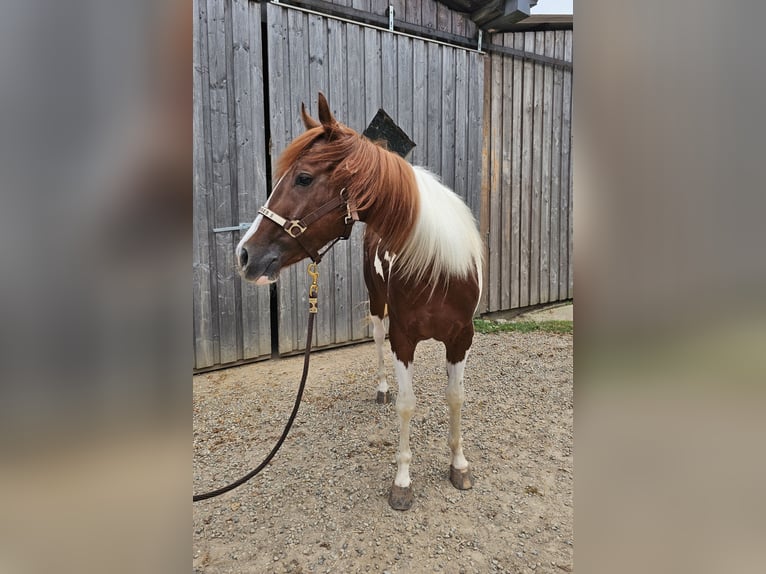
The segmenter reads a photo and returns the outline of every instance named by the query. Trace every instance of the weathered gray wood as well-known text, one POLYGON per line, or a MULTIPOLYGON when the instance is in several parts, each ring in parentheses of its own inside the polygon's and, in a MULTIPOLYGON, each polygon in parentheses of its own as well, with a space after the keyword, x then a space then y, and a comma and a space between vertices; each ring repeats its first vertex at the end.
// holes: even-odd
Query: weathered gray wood
POLYGON ((437 6, 437 13, 436 17, 437 29, 441 31, 452 32, 452 11, 448 7, 444 5, 439 3, 437 6))
MULTIPOLYGON (((521 243, 520 252, 520 307, 529 306, 530 279, 531 215, 532 187, 532 131, 533 109, 534 65, 532 61, 525 61, 523 65, 522 148, 521 173, 521 212, 520 239, 521 243)), ((525 32, 523 36, 525 50, 531 51, 534 47, 534 32, 525 32)))
POLYGON ((436 29, 437 25, 437 4, 436 0, 421 0, 421 11, 422 19, 421 24, 427 28, 436 29))
MULTIPOLYGON (((502 64, 502 89, 498 96, 501 100, 501 115, 502 127, 500 135, 502 140, 497 143, 502 150, 501 163, 501 188, 497 191, 500 195, 501 217, 500 223, 501 267, 500 277, 501 281, 498 309, 511 309, 511 294, 515 268, 512 265, 512 225, 511 220, 513 214, 511 204, 512 173, 511 166, 512 150, 517 143, 512 137, 513 119, 514 115, 512 91, 511 92, 512 81, 513 59, 499 54, 499 60, 502 64)), ((504 41, 512 42, 511 35, 505 35, 504 41)))
POLYGON ((210 227, 208 221, 208 170, 209 157, 207 153, 208 123, 205 118, 205 110, 209 109, 207 59, 207 7, 204 0, 194 0, 193 89, 193 132, 194 144, 193 151, 194 215, 193 238, 193 322, 194 335, 195 368, 203 368, 215 364, 213 336, 212 287, 209 246, 210 242, 210 227))
MULTIPOLYGON (((512 138, 513 146, 512 153, 511 212, 512 216, 511 225, 511 308, 516 308, 520 306, 520 296, 521 286, 520 282, 521 252, 521 163, 523 144, 522 134, 523 86, 523 61, 518 58, 513 58, 513 93, 512 97, 513 107, 512 138)), ((513 43, 514 47, 519 49, 523 47, 523 35, 519 34, 509 35, 509 44, 513 43)))
MULTIPOLYGON (((530 297, 529 304, 534 305, 540 303, 540 275, 541 211, 542 175, 542 111, 543 64, 538 61, 534 62, 533 116, 532 155, 532 189, 530 255, 530 297)), ((544 32, 533 32, 534 44, 535 53, 544 53, 544 32)))
MULTIPOLYGON (((341 343, 351 340, 351 294, 348 270, 350 263, 348 241, 340 241, 332 250, 333 276, 333 292, 322 295, 333 298, 334 312, 334 343, 341 343)), ((329 76, 333 80, 328 82, 326 94, 336 117, 344 118, 348 116, 346 104, 347 100, 346 69, 346 24, 328 18, 328 43, 327 68, 329 76)))
POLYGON ((419 1, 407 0, 405 8, 405 16, 404 20, 409 23, 416 24, 421 24, 422 20, 421 13, 421 6, 419 1))
MULTIPOLYGON (((227 16, 223 4, 215 0, 208 0, 208 24, 210 111, 212 167, 213 223, 215 227, 231 226, 233 222, 232 198, 231 131, 229 105, 229 80, 231 76, 230 35, 227 36, 227 16)), ((235 362, 238 358, 237 323, 236 319, 237 277, 234 271, 233 251, 234 247, 231 234, 223 233, 214 235, 214 253, 216 270, 218 313, 219 363, 235 362)))
POLYGON ((501 308, 502 276, 503 269, 502 260, 502 190, 503 182, 502 155, 503 147, 502 143, 503 129, 503 99, 500 95, 503 89, 503 56, 495 54, 489 56, 491 63, 491 77, 488 87, 491 93, 490 124, 490 148, 487 152, 490 158, 489 163, 490 172, 489 177, 489 199, 490 203, 489 212, 491 234, 488 245, 489 257, 489 277, 487 286, 489 310, 494 311, 501 308))
POLYGON ((428 129, 426 113, 426 106, 428 94, 427 89, 427 53, 426 42, 419 40, 413 40, 413 116, 412 139, 417 145, 412 151, 412 163, 416 165, 427 165, 428 161, 427 155, 428 135, 428 129))
MULTIPOLYGON (((235 0, 232 5, 232 16, 234 69, 231 83, 234 87, 237 183, 237 212, 234 216, 234 222, 252 221, 256 216, 258 207, 266 201, 266 177, 265 120, 264 116, 261 32, 261 8, 245 0, 235 0)), ((271 355, 270 320, 270 297, 268 288, 260 288, 241 280, 238 283, 241 294, 241 322, 242 344, 240 359, 251 359, 271 355)), ((237 243, 240 233, 232 235, 237 243)))
MULTIPOLYGON (((543 71, 542 130, 543 137, 542 144, 542 172, 541 209, 540 278, 539 282, 540 296, 540 303, 547 303, 550 299, 550 280, 549 257, 551 202, 550 204, 551 188, 551 141, 552 119, 552 97, 553 67, 545 66, 543 71)), ((553 57, 553 31, 545 31, 544 36, 544 54, 553 57)))
POLYGON ((444 127, 441 122, 442 118, 441 110, 442 106, 442 57, 444 50, 442 46, 432 43, 427 43, 428 66, 427 71, 427 100, 426 104, 427 114, 427 166, 434 174, 441 175, 441 135, 444 127))
MULTIPOLYGON (((455 124, 456 120, 455 109, 455 48, 442 47, 442 74, 441 78, 442 90, 442 115, 439 123, 441 127, 440 158, 441 167, 440 172, 442 182, 453 190, 455 186, 455 124)), ((467 197, 463 195, 463 199, 467 201, 467 197)))
POLYGON ((381 106, 395 121, 398 116, 398 103, 400 98, 398 96, 398 57, 397 40, 398 36, 386 33, 380 34, 381 50, 381 65, 382 83, 381 106))
POLYGON ((454 173, 453 180, 454 190, 462 197, 467 198, 469 207, 473 208, 474 193, 467 189, 467 178, 468 130, 469 126, 468 107, 469 92, 468 75, 469 70, 468 55, 465 50, 454 50, 454 56, 455 60, 454 67, 455 93, 454 132, 454 142, 453 163, 454 173))
MULTIPOLYGON (((328 19, 315 15, 309 15, 307 23, 308 47, 308 68, 309 76, 307 93, 302 98, 314 113, 315 118, 318 114, 318 107, 312 104, 318 100, 318 94, 321 90, 327 96, 330 83, 328 68, 329 57, 328 52, 328 19)), ((335 262, 333 257, 325 257, 321 265, 319 287, 322 293, 318 302, 318 314, 315 327, 316 335, 315 344, 320 347, 335 343, 336 316, 333 293, 335 292, 335 262)), ((303 127, 299 130, 302 134, 303 127)))
MULTIPOLYGON (((293 10, 285 10, 287 18, 287 52, 288 60, 286 72, 289 83, 283 85, 285 91, 281 99, 285 108, 286 131, 284 145, 275 152, 277 156, 283 151, 284 147, 304 129, 298 112, 300 105, 309 96, 307 53, 308 55, 307 15, 293 10)), ((277 284, 279 295, 279 352, 284 353, 302 349, 305 344, 305 337, 308 279, 304 264, 299 264, 283 271, 277 284)))
MULTIPOLYGON (((551 137, 552 137, 551 148, 552 165, 551 170, 551 212, 550 235, 550 292, 551 300, 557 300, 559 291, 560 231, 561 224, 560 209, 561 183, 561 144, 562 92, 563 70, 554 68, 553 75, 553 84, 552 105, 553 111, 551 137)), ((554 31, 554 57, 561 57, 563 53, 563 31, 554 31)))
POLYGON ((478 221, 480 217, 480 208, 479 203, 481 184, 481 168, 483 116, 483 101, 484 67, 481 55, 474 53, 469 53, 468 57, 469 63, 469 114, 468 137, 467 186, 469 197, 468 205, 472 207, 474 218, 478 221))
MULTIPOLYGON (((347 66, 348 90, 348 115, 345 122, 353 128, 362 131, 366 126, 366 103, 364 98, 365 84, 365 44, 363 31, 359 26, 348 25, 346 30, 348 43, 347 48, 348 61, 347 66)), ((362 260, 362 226, 356 226, 349 241, 349 256, 350 260, 349 287, 351 291, 351 330, 352 340, 358 340, 363 338, 368 334, 364 321, 366 310, 359 302, 364 300, 365 287, 363 281, 358 272, 361 268, 362 260)))
POLYGON ((482 144, 481 162, 480 166, 481 170, 479 218, 481 236, 484 243, 483 258, 483 274, 482 281, 483 287, 477 313, 483 313, 489 311, 489 285, 490 261, 489 247, 492 231, 490 225, 490 199, 491 195, 490 168, 490 160, 489 156, 492 144, 491 133, 491 116, 492 92, 490 79, 492 74, 492 62, 491 57, 483 57, 484 77, 487 81, 483 82, 483 98, 482 107, 483 113, 481 146, 482 144))
MULTIPOLYGON (((570 258, 571 258, 570 245, 572 235, 570 194, 571 190, 570 164, 571 154, 571 113, 572 71, 567 69, 563 74, 562 99, 562 146, 561 209, 562 219, 566 216, 566 226, 562 225, 562 232, 560 237, 561 245, 560 270, 559 278, 560 282, 559 295, 560 300, 569 298, 571 265, 570 258)), ((564 58, 571 61, 572 49, 571 33, 564 31, 564 58)))
MULTIPOLYGON (((419 147, 423 143, 414 139, 413 128, 413 52, 413 40, 405 36, 397 36, 397 77, 398 81, 397 100, 397 123, 413 140, 419 147)), ((413 157, 412 153, 409 158, 413 157)))

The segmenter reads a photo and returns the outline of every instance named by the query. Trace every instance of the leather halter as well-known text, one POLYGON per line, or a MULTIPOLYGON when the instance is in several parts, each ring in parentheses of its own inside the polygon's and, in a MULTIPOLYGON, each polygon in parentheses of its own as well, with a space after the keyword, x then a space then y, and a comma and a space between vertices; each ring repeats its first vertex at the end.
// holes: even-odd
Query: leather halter
POLYGON ((328 201, 312 212, 299 220, 295 219, 289 220, 277 214, 264 206, 257 212, 278 225, 289 235, 298 242, 301 247, 315 263, 319 263, 324 255, 337 241, 349 239, 354 222, 358 220, 358 213, 349 206, 347 192, 344 187, 336 197, 328 201), (304 243, 302 236, 307 230, 309 226, 337 208, 343 208, 345 212, 344 219, 345 228, 343 234, 338 237, 321 253, 311 249, 304 243))

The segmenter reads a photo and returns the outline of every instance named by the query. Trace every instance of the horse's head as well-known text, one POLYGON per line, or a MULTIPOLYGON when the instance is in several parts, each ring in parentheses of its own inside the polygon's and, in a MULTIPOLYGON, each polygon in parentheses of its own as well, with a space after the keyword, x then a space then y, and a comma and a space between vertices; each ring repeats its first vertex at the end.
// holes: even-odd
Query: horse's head
POLYGON ((267 202, 236 248, 236 256, 240 272, 246 279, 262 285, 275 282, 280 270, 309 256, 316 260, 318 251, 329 242, 343 236, 350 231, 352 209, 347 205, 347 192, 333 174, 342 159, 338 143, 345 139, 358 139, 357 133, 336 121, 324 96, 319 93, 319 121, 310 117, 302 104, 301 113, 306 131, 295 139, 284 151, 277 164, 277 181, 267 202))

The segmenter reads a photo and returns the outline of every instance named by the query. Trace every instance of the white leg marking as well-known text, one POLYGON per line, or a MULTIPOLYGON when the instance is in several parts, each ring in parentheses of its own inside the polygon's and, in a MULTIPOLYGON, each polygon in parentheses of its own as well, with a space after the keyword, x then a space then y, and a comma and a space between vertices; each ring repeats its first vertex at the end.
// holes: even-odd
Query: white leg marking
POLYGON ((468 461, 465 459, 462 448, 461 425, 461 411, 464 400, 464 390, 463 379, 466 360, 454 364, 447 362, 448 383, 446 395, 449 408, 449 428, 448 441, 452 454, 452 466, 456 469, 461 470, 468 467, 468 461))
POLYGON ((394 365, 398 387, 398 393, 396 407, 400 420, 400 442, 396 458, 398 467, 395 482, 397 486, 406 488, 410 486, 409 466, 412 456, 409 444, 410 423, 416 404, 416 400, 412 386, 412 377, 413 367, 412 363, 406 366, 394 355, 394 365))
POLYGON ((373 335, 376 346, 378 358, 378 370, 377 374, 378 382, 377 392, 387 393, 388 389, 384 361, 384 353, 383 351, 386 331, 384 321, 380 318, 374 315, 371 315, 373 326, 373 335))
POLYGON ((376 249, 374 259, 374 267, 377 274, 380 275, 381 279, 385 281, 385 278, 382 265, 382 261, 379 257, 377 247, 376 249))

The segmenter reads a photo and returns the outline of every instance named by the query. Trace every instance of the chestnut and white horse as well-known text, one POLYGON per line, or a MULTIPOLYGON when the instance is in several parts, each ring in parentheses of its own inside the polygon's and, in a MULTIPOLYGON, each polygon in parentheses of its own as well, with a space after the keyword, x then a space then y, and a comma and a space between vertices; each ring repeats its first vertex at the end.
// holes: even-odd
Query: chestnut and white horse
POLYGON ((318 260, 322 246, 348 235, 355 219, 366 223, 364 242, 364 274, 369 294, 374 339, 378 350, 377 402, 387 402, 389 395, 383 359, 385 332, 384 317, 389 316, 389 336, 398 388, 396 407, 401 422, 396 474, 388 501, 394 509, 407 510, 413 501, 409 467, 412 457, 409 443, 410 421, 417 403, 412 384, 414 351, 419 341, 433 338, 445 344, 448 381, 446 392, 449 414, 450 480, 457 489, 470 489, 474 482, 462 448, 461 411, 464 400, 463 373, 474 333, 472 319, 478 303, 481 289, 483 247, 474 218, 461 199, 424 168, 413 167, 402 158, 365 138, 335 119, 323 94, 319 94, 319 122, 308 115, 303 105, 301 112, 306 131, 290 143, 277 162, 277 182, 268 200, 235 250, 242 277, 261 285, 276 281, 280 270, 307 257, 318 260))

